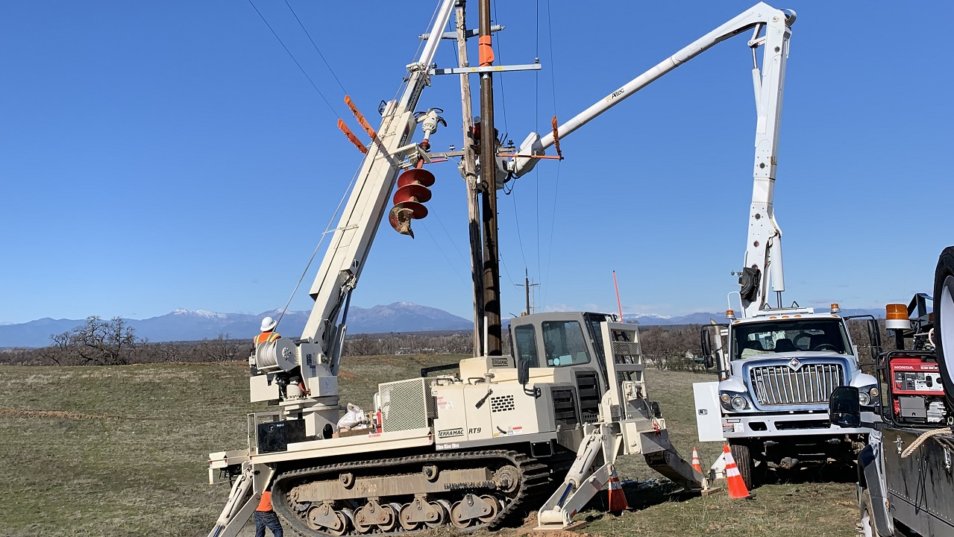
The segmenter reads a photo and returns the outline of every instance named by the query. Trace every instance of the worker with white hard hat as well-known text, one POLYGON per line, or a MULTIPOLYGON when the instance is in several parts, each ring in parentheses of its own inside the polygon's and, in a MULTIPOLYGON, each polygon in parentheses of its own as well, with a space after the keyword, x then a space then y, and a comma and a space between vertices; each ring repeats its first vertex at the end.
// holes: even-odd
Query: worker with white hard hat
POLYGON ((279 339, 280 335, 275 330, 278 324, 276 320, 269 316, 262 319, 260 330, 261 333, 254 338, 253 341, 256 347, 259 345, 279 339))

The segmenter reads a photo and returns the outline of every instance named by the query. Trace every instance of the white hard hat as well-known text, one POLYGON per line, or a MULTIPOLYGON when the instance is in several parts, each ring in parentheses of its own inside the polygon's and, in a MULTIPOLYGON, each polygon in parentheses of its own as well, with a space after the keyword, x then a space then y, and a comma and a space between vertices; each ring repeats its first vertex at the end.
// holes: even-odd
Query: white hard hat
POLYGON ((264 332, 272 330, 277 326, 277 322, 273 318, 266 316, 268 317, 263 318, 261 324, 260 331, 264 332))

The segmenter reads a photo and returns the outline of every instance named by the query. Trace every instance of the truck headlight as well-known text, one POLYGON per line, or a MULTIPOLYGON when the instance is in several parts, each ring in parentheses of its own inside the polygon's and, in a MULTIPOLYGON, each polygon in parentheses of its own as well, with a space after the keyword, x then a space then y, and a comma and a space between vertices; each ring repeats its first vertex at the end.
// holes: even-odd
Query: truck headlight
POLYGON ((871 406, 880 394, 879 388, 875 385, 871 385, 859 388, 859 402, 861 406, 871 406))
POLYGON ((720 392, 720 402, 725 410, 740 411, 746 410, 749 408, 749 404, 746 398, 742 394, 731 392, 720 392))

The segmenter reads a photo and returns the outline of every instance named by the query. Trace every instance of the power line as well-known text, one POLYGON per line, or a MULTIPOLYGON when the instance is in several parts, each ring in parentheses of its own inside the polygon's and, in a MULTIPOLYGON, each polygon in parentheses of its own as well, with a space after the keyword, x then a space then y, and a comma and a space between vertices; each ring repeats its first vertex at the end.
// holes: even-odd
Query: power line
POLYGON ((308 81, 319 96, 326 105, 334 117, 340 116, 330 102, 314 81, 308 74, 294 55, 260 11, 251 0, 248 0, 249 3, 272 34, 308 81))
MULTIPOLYGON (((504 134, 509 136, 509 127, 507 121, 507 113, 504 83, 504 77, 500 75, 499 80, 501 103, 501 107, 503 111, 504 134)), ((502 32, 497 32, 497 42, 496 49, 500 56, 499 60, 502 65, 502 32)), ((500 22, 497 13, 497 3, 493 3, 494 19, 500 22)))
POLYGON ((514 218, 516 230, 517 232, 518 242, 520 249, 523 262, 526 270, 527 263, 522 237, 518 215, 519 215, 519 210, 517 204, 515 192, 511 189, 510 196, 513 201, 514 211, 514 218))
MULTIPOLYGON (((535 174, 536 181, 535 190, 535 217, 537 271, 538 277, 542 274, 541 251, 540 210, 540 177, 539 168, 537 168, 535 174)), ((539 116, 540 107, 539 104, 539 71, 534 71, 534 126, 540 125, 539 116)), ((539 0, 535 1, 535 60, 539 62, 540 19, 539 4, 539 0)))
POLYGON ((329 63, 312 37, 291 5, 288 0, 284 0, 285 4, 294 16, 300 27, 305 33, 315 50, 338 85, 344 94, 349 94, 329 63))
MULTIPOLYGON (((560 173, 562 165, 562 160, 558 160, 555 178, 553 208, 551 214, 551 221, 547 260, 545 281, 549 281, 550 269, 551 265, 553 248, 552 249, 555 225, 556 217, 555 219, 559 189, 560 173)), ((555 57, 553 51, 553 33, 551 15, 552 11, 549 0, 547 2, 547 15, 548 37, 551 68, 550 67, 552 100, 553 103, 554 115, 557 108, 555 73, 555 57)), ((544 293, 541 299, 545 297, 544 293)))

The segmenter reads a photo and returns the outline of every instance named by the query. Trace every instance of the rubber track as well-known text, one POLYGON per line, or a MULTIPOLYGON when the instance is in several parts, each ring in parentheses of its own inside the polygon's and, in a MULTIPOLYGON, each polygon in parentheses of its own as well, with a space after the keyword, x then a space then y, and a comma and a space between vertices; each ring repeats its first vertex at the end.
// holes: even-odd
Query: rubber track
MULTIPOLYGON (((479 524, 460 531, 467 533, 481 529, 494 529, 527 500, 531 500, 550 492, 547 486, 550 482, 548 466, 520 452, 505 450, 485 450, 444 453, 434 453, 394 458, 347 462, 322 466, 318 466, 283 472, 276 477, 273 484, 274 498, 280 500, 273 503, 273 508, 294 533, 302 537, 331 537, 330 535, 313 530, 306 525, 304 518, 306 510, 300 516, 294 514, 288 492, 282 490, 282 481, 295 481, 302 477, 359 469, 376 468, 384 469, 411 464, 478 461, 482 459, 493 460, 505 460, 517 467, 521 475, 520 488, 515 496, 492 522, 485 524, 479 524)), ((379 537, 411 535, 431 530, 427 527, 416 531, 374 532, 371 534, 379 537)), ((363 535, 354 532, 353 528, 346 536, 363 535)))

